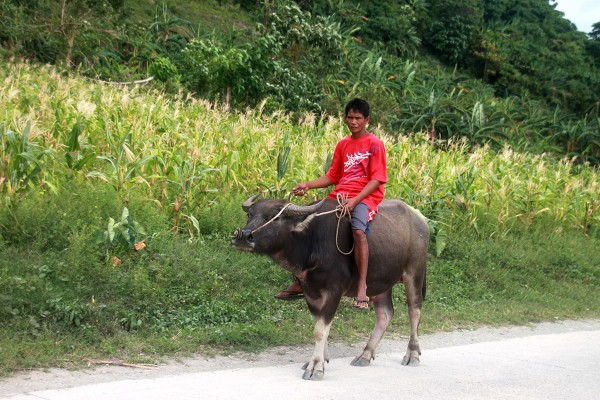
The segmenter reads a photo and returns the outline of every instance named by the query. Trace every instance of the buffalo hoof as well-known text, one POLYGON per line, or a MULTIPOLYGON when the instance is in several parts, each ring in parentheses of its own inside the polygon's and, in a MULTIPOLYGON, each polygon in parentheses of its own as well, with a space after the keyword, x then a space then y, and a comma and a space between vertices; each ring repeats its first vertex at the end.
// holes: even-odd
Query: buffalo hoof
POLYGON ((307 380, 311 380, 315 381, 322 380, 324 376, 324 367, 322 363, 306 362, 302 367, 304 373, 301 379, 307 380), (321 368, 318 367, 321 366, 321 368))
POLYGON ((308 369, 304 372, 302 379, 306 380, 319 381, 323 379, 324 377, 324 371, 317 371, 319 370, 313 371, 312 371, 308 369))
POLYGON ((370 365, 370 361, 372 361, 368 358, 365 358, 361 356, 357 356, 352 360, 350 364, 353 366, 365 367, 370 365))
POLYGON ((402 361, 402 365, 408 366, 415 367, 420 365, 420 361, 418 357, 411 357, 405 356, 402 361))

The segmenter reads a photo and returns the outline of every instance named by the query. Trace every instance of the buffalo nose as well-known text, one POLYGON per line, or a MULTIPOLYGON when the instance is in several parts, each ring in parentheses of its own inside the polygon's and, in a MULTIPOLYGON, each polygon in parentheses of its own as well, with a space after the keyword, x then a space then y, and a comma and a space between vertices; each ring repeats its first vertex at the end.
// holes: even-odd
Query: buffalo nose
POLYGON ((243 237, 243 233, 241 228, 237 228, 234 232, 233 237, 234 239, 239 240, 243 237))
POLYGON ((234 232, 233 235, 232 239, 235 240, 240 240, 245 239, 249 241, 253 241, 252 231, 248 229, 237 228, 234 232))

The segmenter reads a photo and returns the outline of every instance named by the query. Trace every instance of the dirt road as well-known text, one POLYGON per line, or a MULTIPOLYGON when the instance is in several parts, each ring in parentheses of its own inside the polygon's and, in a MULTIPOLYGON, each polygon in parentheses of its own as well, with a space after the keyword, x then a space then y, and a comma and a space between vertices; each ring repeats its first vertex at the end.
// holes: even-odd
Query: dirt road
POLYGON ((350 346, 336 344, 331 346, 332 359, 326 368, 324 380, 319 382, 303 381, 301 367, 311 353, 311 347, 277 348, 257 355, 239 354, 231 357, 195 358, 163 365, 153 371, 121 367, 105 366, 77 371, 53 370, 28 372, 0 381, 0 400, 59 400, 84 399, 88 400, 155 399, 304 399, 309 398, 332 399, 395 399, 406 396, 421 399, 597 399, 600 392, 600 320, 581 320, 539 324, 527 327, 489 328, 421 336, 421 366, 415 368, 400 366, 407 340, 384 340, 378 355, 369 367, 351 367, 350 360, 361 351, 362 345, 350 346))

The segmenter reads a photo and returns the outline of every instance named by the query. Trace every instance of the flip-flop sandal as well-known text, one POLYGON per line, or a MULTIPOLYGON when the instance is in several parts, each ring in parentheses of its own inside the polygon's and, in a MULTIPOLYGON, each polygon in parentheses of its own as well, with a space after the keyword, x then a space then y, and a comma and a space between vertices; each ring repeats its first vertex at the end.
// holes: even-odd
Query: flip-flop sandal
POLYGON ((287 290, 284 290, 279 293, 275 295, 274 296, 275 299, 284 300, 296 300, 304 298, 304 293, 300 292, 295 292, 287 290))
POLYGON ((352 304, 352 307, 357 309, 364 310, 368 310, 369 308, 369 299, 360 300, 356 298, 354 298, 354 300, 352 304))

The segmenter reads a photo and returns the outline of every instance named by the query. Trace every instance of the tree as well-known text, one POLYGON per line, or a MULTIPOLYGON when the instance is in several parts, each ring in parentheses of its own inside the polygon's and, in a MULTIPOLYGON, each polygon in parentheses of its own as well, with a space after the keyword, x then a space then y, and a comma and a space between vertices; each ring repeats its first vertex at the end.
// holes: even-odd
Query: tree
POLYGON ((366 13, 366 23, 360 35, 372 41, 381 42, 394 53, 401 56, 414 56, 421 45, 421 39, 419 35, 419 29, 425 14, 425 3, 421 0, 387 1, 362 1, 362 6, 366 13))
POLYGON ((589 39, 586 46, 586 50, 588 54, 592 57, 597 68, 600 68, 600 22, 596 22, 596 23, 592 25, 592 31, 588 35, 589 39))
POLYGON ((337 68, 343 54, 343 44, 339 23, 328 18, 313 15, 309 12, 301 10, 294 2, 280 1, 272 6, 272 12, 265 17, 269 24, 258 24, 254 31, 255 36, 252 42, 239 45, 234 44, 231 38, 216 35, 192 41, 183 52, 178 70, 186 71, 181 78, 186 86, 199 95, 212 100, 218 98, 237 106, 256 105, 265 98, 269 98, 271 106, 289 111, 322 111, 319 102, 323 95, 323 85, 328 75, 337 68))
POLYGON ((506 57, 500 46, 501 37, 505 34, 500 30, 489 28, 481 33, 478 44, 474 51, 475 58, 481 62, 482 78, 484 82, 495 81, 502 64, 506 61, 506 57))
POLYGON ((476 34, 482 23, 482 12, 478 7, 478 0, 441 0, 433 3, 430 11, 431 15, 429 27, 425 34, 426 43, 443 59, 453 64, 466 65, 471 58, 473 49, 475 45, 476 34))
POLYGON ((531 96, 543 98, 548 104, 581 114, 598 100, 598 70, 591 64, 589 56, 590 49, 584 34, 577 31, 574 25, 564 18, 564 14, 556 10, 554 4, 550 4, 545 0, 522 0, 517 2, 513 1, 483 2, 485 29, 481 34, 479 44, 474 54, 481 65, 482 77, 494 83, 498 94, 505 95, 531 96))

